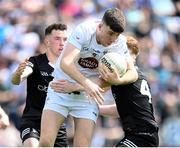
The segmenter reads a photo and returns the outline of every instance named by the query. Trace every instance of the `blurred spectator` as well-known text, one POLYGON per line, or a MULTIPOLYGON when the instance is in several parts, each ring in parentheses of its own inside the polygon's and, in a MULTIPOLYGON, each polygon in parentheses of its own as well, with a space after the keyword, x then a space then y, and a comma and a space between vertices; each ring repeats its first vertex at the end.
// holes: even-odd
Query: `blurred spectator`
MULTIPOLYGON (((25 98, 25 84, 18 87, 13 87, 10 82, 10 76, 20 62, 24 59, 43 51, 40 44, 44 28, 46 26, 53 22, 57 22, 62 19, 67 25, 72 27, 81 21, 87 17, 92 17, 100 18, 105 9, 109 7, 118 7, 124 11, 127 19, 127 25, 126 32, 132 34, 137 37, 140 43, 141 52, 138 58, 138 65, 141 67, 148 77, 150 83, 155 104, 156 117, 162 127, 162 138, 160 142, 162 146, 180 146, 177 132, 179 128, 177 120, 171 120, 175 115, 176 119, 180 117, 179 109, 180 87, 180 24, 180 18, 179 14, 180 10, 180 1, 178 0, 124 0, 70 0, 0 0, 0 97, 0 104, 6 111, 9 116, 10 122, 10 129, 6 130, 0 131, 0 139, 4 139, 2 146, 19 146, 17 142, 13 142, 5 141, 5 134, 7 138, 11 138, 7 136, 12 129, 11 139, 13 136, 17 140, 19 132, 14 128, 18 127, 19 119, 25 98), (166 140, 166 133, 170 132, 169 127, 173 127, 174 143, 172 143, 166 140)), ((106 119, 100 119, 100 123, 97 128, 97 134, 95 137, 93 145, 94 147, 99 142, 98 138, 102 139, 103 142, 98 145, 103 146, 112 146, 111 144, 112 140, 107 139, 107 124, 113 124, 106 119)), ((109 133, 113 133, 113 129, 109 128, 109 133)), ((118 134, 123 134, 120 130, 118 134)))

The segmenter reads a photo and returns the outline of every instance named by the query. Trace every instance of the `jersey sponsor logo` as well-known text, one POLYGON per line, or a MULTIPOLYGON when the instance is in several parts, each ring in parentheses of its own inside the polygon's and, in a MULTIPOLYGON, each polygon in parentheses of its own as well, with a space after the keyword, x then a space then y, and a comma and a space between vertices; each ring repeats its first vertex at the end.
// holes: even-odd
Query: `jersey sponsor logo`
POLYGON ((41 91, 47 92, 48 87, 46 85, 42 86, 43 85, 39 85, 38 84, 37 89, 41 91))
POLYGON ((98 63, 97 59, 96 59, 92 57, 89 57, 85 58, 81 58, 78 60, 78 64, 82 67, 85 68, 94 69, 98 67, 98 63))

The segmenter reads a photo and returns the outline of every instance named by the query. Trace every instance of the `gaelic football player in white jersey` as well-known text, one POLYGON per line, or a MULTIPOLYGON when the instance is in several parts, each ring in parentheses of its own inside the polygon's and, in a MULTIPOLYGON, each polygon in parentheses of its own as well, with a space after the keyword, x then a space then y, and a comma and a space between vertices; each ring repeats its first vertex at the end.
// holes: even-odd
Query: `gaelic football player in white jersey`
POLYGON ((103 104, 103 98, 102 94, 103 90, 95 83, 89 78, 94 77, 99 77, 98 68, 98 62, 101 57, 108 52, 117 52, 126 57, 128 62, 128 69, 126 74, 122 77, 117 79, 117 84, 125 84, 133 82, 138 78, 138 75, 128 51, 126 43, 126 38, 120 34, 124 31, 125 25, 125 19, 123 13, 119 9, 115 8, 111 8, 106 11, 101 21, 91 21, 85 22, 79 25, 73 32, 68 40, 66 47, 63 51, 62 56, 58 60, 53 74, 54 78, 54 81, 61 79, 62 83, 61 93, 55 91, 49 87, 47 96, 46 101, 43 112, 41 126, 40 146, 53 146, 56 135, 60 125, 64 122, 65 118, 69 115, 73 116, 75 125, 74 138, 73 146, 78 147, 90 147, 96 121, 99 113, 98 104, 103 104), (85 91, 81 91, 81 89, 78 91, 64 91, 64 87, 66 87, 67 81, 73 82, 78 82, 83 87, 85 91))

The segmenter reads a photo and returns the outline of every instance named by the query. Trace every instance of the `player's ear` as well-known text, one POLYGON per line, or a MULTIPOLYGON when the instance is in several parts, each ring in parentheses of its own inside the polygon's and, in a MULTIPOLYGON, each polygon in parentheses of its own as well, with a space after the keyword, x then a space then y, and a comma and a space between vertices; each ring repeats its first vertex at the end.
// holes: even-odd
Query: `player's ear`
POLYGON ((98 24, 98 28, 101 29, 103 25, 102 22, 98 24))
POLYGON ((44 42, 47 47, 49 45, 49 41, 47 37, 44 39, 44 42))

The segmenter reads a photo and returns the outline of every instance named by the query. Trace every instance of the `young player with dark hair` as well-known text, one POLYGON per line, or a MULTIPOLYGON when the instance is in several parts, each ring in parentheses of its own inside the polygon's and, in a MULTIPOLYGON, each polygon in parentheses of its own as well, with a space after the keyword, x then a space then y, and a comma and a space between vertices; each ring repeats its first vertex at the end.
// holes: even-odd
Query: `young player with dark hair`
MULTIPOLYGON (((23 144, 23 146, 33 147, 37 147, 39 145, 40 131, 41 119, 42 111, 44 106, 47 93, 47 90, 49 83, 53 78, 52 73, 54 69, 54 65, 58 57, 61 53, 64 47, 65 43, 67 39, 67 27, 66 25, 62 23, 57 23, 59 24, 52 24, 48 26, 45 30, 44 47, 45 53, 37 56, 30 57, 28 61, 26 60, 20 64, 18 68, 12 77, 12 83, 16 85, 19 85, 23 80, 27 79, 27 91, 26 104, 22 117, 21 126, 20 131, 21 129, 21 137, 23 144), (23 77, 22 78, 24 70, 26 73, 26 67, 30 62, 31 70, 29 74, 23 77)), ((66 129, 64 124, 62 124, 58 133, 54 146, 61 147, 67 147, 68 145, 67 137, 66 133, 66 129)))
POLYGON ((75 28, 72 33, 61 56, 57 61, 54 73, 53 73, 55 81, 60 79, 67 80, 73 83, 77 82, 82 85, 85 91, 74 92, 70 93, 63 92, 64 88, 63 87, 60 93, 54 91, 52 88, 48 87, 48 92, 46 102, 43 110, 42 119, 41 129, 40 146, 53 146, 57 131, 60 125, 64 122, 65 118, 69 115, 73 116, 75 125, 75 129, 74 140, 73 146, 80 147, 86 147, 90 146, 99 112, 98 104, 102 104, 103 102, 102 90, 97 84, 90 80, 91 77, 99 77, 98 66, 99 60, 102 56, 108 52, 117 52, 119 53, 128 59, 128 72, 124 75, 131 75, 128 80, 123 78, 119 80, 119 84, 129 83, 133 82, 137 79, 138 75, 128 51, 125 38, 121 33, 125 30, 125 18, 121 10, 115 8, 111 8, 106 10, 102 19, 103 20, 89 20, 82 23, 75 28))

